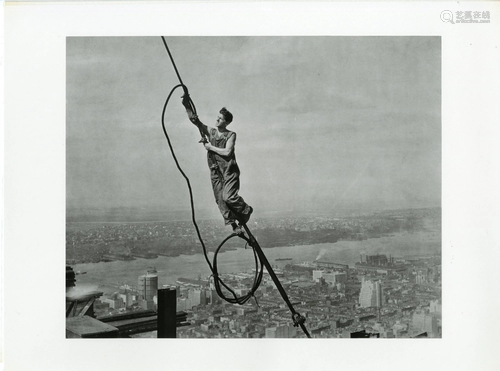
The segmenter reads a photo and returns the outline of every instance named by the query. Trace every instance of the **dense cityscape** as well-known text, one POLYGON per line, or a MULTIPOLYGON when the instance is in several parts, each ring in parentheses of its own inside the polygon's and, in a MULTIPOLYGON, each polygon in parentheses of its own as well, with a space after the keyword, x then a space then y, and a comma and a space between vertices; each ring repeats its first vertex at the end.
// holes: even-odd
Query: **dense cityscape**
MULTIPOLYGON (((282 265, 274 268, 296 311, 305 316, 308 330, 313 338, 381 337, 388 338, 441 337, 441 258, 440 249, 434 253, 424 255, 412 254, 389 256, 384 254, 362 255, 354 267, 338 262, 319 259, 309 262, 289 262, 287 257, 280 258, 282 265)), ((179 277, 174 286, 177 297, 177 311, 187 312, 187 322, 176 330, 178 338, 300 338, 305 336, 299 327, 294 327, 290 312, 267 272, 253 298, 244 305, 226 303, 218 297, 212 278, 202 277, 193 272, 187 272, 186 277, 179 277)), ((418 209, 341 218, 318 217, 257 219, 254 228, 261 244, 272 247, 294 244, 334 242, 338 240, 359 240, 375 238, 395 233, 427 230, 440 231, 440 209, 418 209)), ((188 222, 114 224, 78 231, 68 230, 67 237, 68 255, 67 263, 122 259, 153 258, 160 254, 200 253, 188 222), (193 250, 186 250, 187 245, 196 246, 193 250)), ((112 294, 100 296, 93 305, 98 319, 125 313, 157 309, 158 273, 154 268, 139 277, 137 282, 125 284, 112 294)), ((224 273, 221 278, 239 295, 245 295, 253 284, 255 271, 224 273)), ((214 243, 228 234, 214 222, 204 221, 200 225, 203 236, 214 243)), ((154 332, 137 335, 143 337, 155 337, 154 332)))
MULTIPOLYGON (((336 263, 319 261, 286 266, 283 272, 277 272, 296 310, 306 317, 306 325, 314 338, 350 338, 354 334, 362 334, 366 337, 399 338, 426 337, 441 337, 441 265, 439 256, 396 260, 392 262, 383 254, 365 258, 374 260, 372 264, 358 262, 355 268, 342 267, 336 263)), ((209 280, 181 278, 177 281, 177 310, 187 311, 189 325, 180 327, 177 331, 179 338, 298 338, 306 336, 293 323, 288 309, 271 279, 266 275, 261 287, 256 294, 254 300, 243 306, 222 302, 209 280)), ((139 284, 137 289, 126 285, 109 297, 100 299, 96 307, 96 315, 103 317, 125 312, 156 308, 154 292, 148 293, 139 284)), ((254 272, 244 272, 225 275, 223 280, 232 286, 238 295, 244 295, 251 285, 254 272)), ((138 278, 140 282, 149 279, 158 281, 154 270, 138 278)))

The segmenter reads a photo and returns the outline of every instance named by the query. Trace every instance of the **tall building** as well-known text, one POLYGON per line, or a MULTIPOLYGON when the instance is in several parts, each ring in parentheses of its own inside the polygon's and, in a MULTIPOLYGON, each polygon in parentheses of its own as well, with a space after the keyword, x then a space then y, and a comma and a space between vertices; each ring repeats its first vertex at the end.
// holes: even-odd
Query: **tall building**
POLYGON ((364 308, 371 307, 377 307, 379 308, 383 306, 384 298, 383 293, 383 289, 380 281, 374 281, 368 280, 362 282, 359 298, 359 302, 360 306, 364 308))
POLYGON ((153 301, 153 297, 157 296, 158 286, 158 276, 156 270, 152 269, 147 271, 147 274, 138 277, 138 286, 139 300, 153 301))
POLYGON ((215 289, 210 289, 206 291, 207 301, 207 303, 211 305, 219 304, 223 301, 222 300, 218 295, 215 289))
POLYGON ((437 318, 431 314, 427 313, 424 311, 416 311, 413 315, 412 322, 412 326, 415 331, 423 332, 427 332, 428 336, 436 335, 438 333, 437 322, 437 318))
POLYGON ((191 305, 194 306, 202 305, 206 305, 206 297, 205 290, 203 289, 190 289, 188 292, 188 298, 191 302, 191 305))
POLYGON ((126 307, 131 307, 134 302, 134 296, 132 293, 125 291, 127 292, 119 293, 119 297, 124 301, 126 307))

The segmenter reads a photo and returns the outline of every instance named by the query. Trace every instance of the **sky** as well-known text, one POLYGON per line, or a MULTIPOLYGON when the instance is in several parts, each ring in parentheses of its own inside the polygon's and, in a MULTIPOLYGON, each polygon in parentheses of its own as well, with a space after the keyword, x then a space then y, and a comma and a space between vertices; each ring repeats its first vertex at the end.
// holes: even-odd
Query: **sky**
MULTIPOLYGON (((227 129, 237 132, 236 155, 241 172, 241 195, 258 213, 285 212, 334 211, 344 209, 366 209, 377 210, 440 206, 441 200, 441 37, 165 37, 183 81, 187 85, 201 120, 212 127, 222 106, 233 112, 234 120, 227 129)), ((161 115, 165 99, 178 80, 160 37, 68 37, 67 41, 66 102, 66 180, 67 208, 122 207, 165 208, 172 211, 189 210, 189 197, 186 183, 175 166, 162 130, 161 115)), ((206 151, 200 143, 198 130, 188 120, 181 102, 182 91, 177 89, 167 108, 165 124, 181 166, 191 181, 196 207, 217 215, 206 162, 206 151)))

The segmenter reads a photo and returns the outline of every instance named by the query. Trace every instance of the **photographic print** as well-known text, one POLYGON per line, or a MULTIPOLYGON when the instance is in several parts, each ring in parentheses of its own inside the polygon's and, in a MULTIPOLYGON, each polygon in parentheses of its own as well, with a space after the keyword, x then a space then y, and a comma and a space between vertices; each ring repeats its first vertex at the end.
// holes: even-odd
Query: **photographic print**
POLYGON ((167 369, 178 370, 304 370, 405 369, 497 370, 495 309, 500 305, 500 297, 492 294, 498 273, 498 153, 499 42, 498 11, 492 3, 385 2, 95 2, 5 4, 5 48, 4 202, 0 297, 0 364, 7 370, 167 369))
POLYGON ((66 338, 75 338, 379 338, 442 338, 441 169, 441 36, 168 36, 158 37, 66 37, 66 338))

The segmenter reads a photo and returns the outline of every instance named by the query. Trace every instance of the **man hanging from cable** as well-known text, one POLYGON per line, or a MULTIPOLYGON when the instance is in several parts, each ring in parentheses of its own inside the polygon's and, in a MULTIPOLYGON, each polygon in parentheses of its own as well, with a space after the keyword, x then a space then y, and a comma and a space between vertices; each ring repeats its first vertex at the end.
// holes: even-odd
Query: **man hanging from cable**
POLYGON ((207 156, 213 190, 216 202, 223 217, 226 225, 231 225, 234 233, 238 234, 242 233, 241 225, 247 223, 253 211, 252 207, 245 203, 244 199, 238 195, 240 184, 239 180, 240 172, 236 159, 235 152, 236 133, 231 131, 227 130, 227 126, 232 122, 233 116, 225 107, 220 110, 216 121, 215 128, 209 127, 202 123, 193 111, 188 93, 185 90, 182 101, 191 122, 198 127, 202 136, 208 138, 203 141, 204 146, 207 151, 207 156), (237 220, 240 224, 236 224, 237 220))

